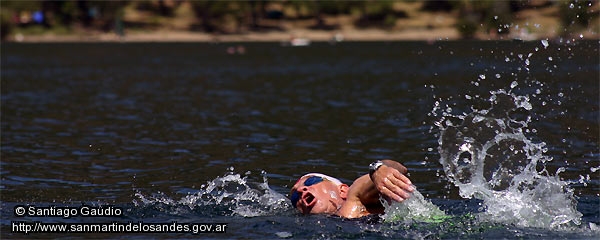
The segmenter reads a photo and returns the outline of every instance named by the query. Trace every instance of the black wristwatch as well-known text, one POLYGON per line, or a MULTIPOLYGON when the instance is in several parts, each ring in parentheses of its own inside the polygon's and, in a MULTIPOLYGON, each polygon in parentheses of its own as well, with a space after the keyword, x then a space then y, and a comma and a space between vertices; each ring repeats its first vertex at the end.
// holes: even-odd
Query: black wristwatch
POLYGON ((369 175, 372 180, 372 177, 373 173, 377 170, 382 166, 385 164, 380 160, 374 162, 369 165, 369 175))

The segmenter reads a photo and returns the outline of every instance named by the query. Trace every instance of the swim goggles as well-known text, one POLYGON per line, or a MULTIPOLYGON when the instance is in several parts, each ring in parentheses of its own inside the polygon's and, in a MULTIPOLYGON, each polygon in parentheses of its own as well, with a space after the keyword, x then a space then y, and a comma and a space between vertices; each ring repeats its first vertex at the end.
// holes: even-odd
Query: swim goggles
MULTIPOLYGON (((319 183, 324 181, 326 179, 325 178, 318 176, 310 176, 303 182, 304 186, 311 186, 319 183)), ((292 190, 292 191, 290 195, 290 199, 294 208, 296 208, 297 203, 300 199, 301 195, 297 190, 292 190)))

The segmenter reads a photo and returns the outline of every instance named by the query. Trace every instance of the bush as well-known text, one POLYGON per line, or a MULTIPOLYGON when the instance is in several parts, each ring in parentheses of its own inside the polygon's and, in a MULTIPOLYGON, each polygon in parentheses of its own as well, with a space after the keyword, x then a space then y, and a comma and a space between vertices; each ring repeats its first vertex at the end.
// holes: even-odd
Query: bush
POLYGON ((457 22, 457 23, 456 27, 458 31, 463 38, 469 39, 473 38, 476 32, 477 32, 478 26, 477 21, 474 21, 467 16, 465 17, 461 17, 457 22))
POLYGON ((1 9, 0 12, 0 40, 5 40, 7 36, 11 33, 13 27, 10 21, 11 13, 11 12, 5 9, 1 9))

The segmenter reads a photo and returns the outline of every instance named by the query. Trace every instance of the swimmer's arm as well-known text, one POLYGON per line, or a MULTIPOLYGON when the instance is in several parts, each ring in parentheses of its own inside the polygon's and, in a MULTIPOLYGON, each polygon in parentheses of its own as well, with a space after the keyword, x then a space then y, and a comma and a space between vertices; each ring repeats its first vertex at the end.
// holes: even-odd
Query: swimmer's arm
POLYGON ((366 174, 356 179, 350 187, 348 191, 346 202, 341 207, 336 214, 348 218, 355 218, 365 216, 374 213, 383 213, 383 208, 379 201, 379 193, 368 174, 366 174))
POLYGON ((394 168, 404 175, 407 174, 408 171, 406 167, 400 163, 393 160, 386 159, 381 161, 385 164, 383 165, 394 168))
POLYGON ((383 160, 384 164, 373 175, 373 181, 368 173, 356 179, 350 187, 348 191, 346 203, 338 210, 337 215, 349 218, 360 217, 370 213, 383 213, 383 208, 380 202, 380 196, 383 196, 387 199, 392 199, 398 201, 402 201, 408 198, 413 190, 409 179, 403 174, 408 172, 406 168, 400 163, 390 160, 383 160), (399 186, 392 184, 396 182, 399 186))
POLYGON ((355 180, 348 193, 349 200, 353 199, 359 201, 366 206, 368 205, 379 204, 379 199, 380 195, 399 202, 408 198, 413 190, 411 181, 404 175, 407 173, 407 168, 398 162, 391 160, 381 160, 385 164, 373 173, 372 180, 368 173, 355 180))
POLYGON ((407 173, 407 168, 401 164, 395 161, 391 160, 381 160, 384 164, 375 171, 370 177, 372 183, 379 193, 388 198, 396 201, 400 202, 410 197, 410 193, 414 190, 412 183, 405 174, 407 173))
POLYGON ((359 201, 366 206, 368 205, 379 204, 379 198, 380 194, 373 182, 371 180, 369 175, 365 174, 355 180, 351 186, 349 193, 349 196, 355 196, 355 199, 359 201))

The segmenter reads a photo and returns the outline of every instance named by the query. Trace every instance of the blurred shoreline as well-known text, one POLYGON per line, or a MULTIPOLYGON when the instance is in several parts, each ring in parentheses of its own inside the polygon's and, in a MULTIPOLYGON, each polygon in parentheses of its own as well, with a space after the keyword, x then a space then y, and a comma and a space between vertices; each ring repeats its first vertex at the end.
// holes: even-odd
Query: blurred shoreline
POLYGON ((212 34, 200 32, 178 31, 165 31, 143 32, 127 33, 121 36, 114 33, 83 33, 64 35, 49 34, 37 35, 19 35, 17 34, 6 40, 12 42, 125 42, 290 42, 297 38, 311 42, 331 42, 354 41, 416 41, 457 40, 461 39, 460 35, 453 29, 443 29, 397 32, 393 32, 382 30, 374 29, 339 31, 334 32, 302 29, 297 30, 281 32, 255 32, 239 34, 212 34))
POLYGON ((600 39, 597 33, 589 31, 566 37, 551 33, 541 34, 514 34, 498 36, 483 34, 479 34, 471 39, 465 39, 453 28, 437 28, 435 29, 420 29, 408 31, 392 31, 377 29, 356 29, 340 31, 327 31, 304 29, 299 29, 288 31, 266 32, 254 32, 238 34, 213 34, 201 32, 179 31, 167 31, 161 30, 150 32, 134 32, 121 35, 112 32, 106 33, 93 33, 85 32, 63 35, 59 35, 50 33, 37 35, 23 35, 18 33, 5 39, 9 42, 25 42, 29 43, 40 42, 210 42, 214 43, 223 42, 275 42, 290 43, 297 39, 312 42, 374 41, 433 41, 456 40, 516 40, 531 41, 543 39, 558 39, 562 37, 568 40, 596 40, 600 39))
POLYGON ((597 18, 600 6, 597 2, 570 4, 566 2, 536 1, 518 2, 515 6, 503 1, 486 3, 482 2, 418 1, 411 2, 397 1, 369 3, 365 1, 347 2, 342 1, 316 4, 267 1, 258 4, 251 2, 230 2, 168 1, 126 1, 122 3, 85 1, 74 2, 10 1, 3 4, 2 39, 7 42, 280 42, 292 45, 296 43, 304 45, 315 42, 370 41, 429 41, 452 40, 517 40, 530 41, 543 39, 572 41, 585 39, 600 40, 600 23, 597 18))

